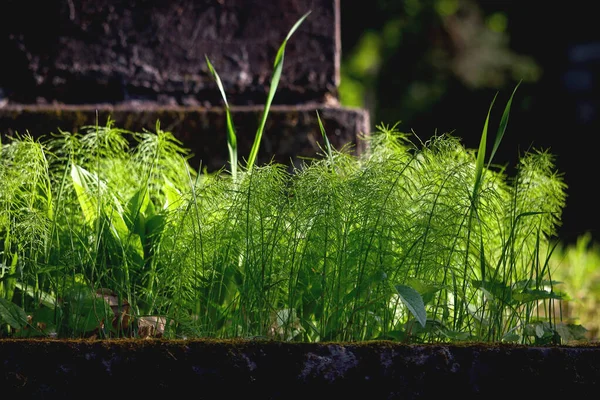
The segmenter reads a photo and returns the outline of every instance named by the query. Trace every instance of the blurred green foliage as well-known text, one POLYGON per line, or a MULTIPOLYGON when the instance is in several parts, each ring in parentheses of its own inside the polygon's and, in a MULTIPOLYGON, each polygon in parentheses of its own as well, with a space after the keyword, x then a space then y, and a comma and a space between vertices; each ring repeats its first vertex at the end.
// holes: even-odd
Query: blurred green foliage
MULTIPOLYGON (((356 31, 359 24, 365 28, 360 32, 348 32, 343 38, 344 50, 341 71, 340 100, 343 105, 369 109, 373 124, 401 121, 405 131, 415 128, 426 129, 416 134, 430 135, 437 129, 454 129, 460 126, 436 126, 430 118, 434 111, 446 103, 454 103, 464 93, 469 93, 471 98, 479 98, 474 92, 481 91, 481 104, 490 104, 490 93, 514 87, 517 82, 534 82, 540 78, 541 70, 532 57, 518 54, 510 48, 508 30, 509 18, 506 12, 495 10, 485 12, 476 0, 422 0, 386 1, 380 0, 368 10, 364 4, 342 3, 343 33, 347 29, 356 31)), ((484 115, 479 109, 474 115, 484 115)), ((449 114, 453 108, 445 107, 449 114)), ((482 121, 476 120, 478 127, 482 121)))
POLYGON ((575 244, 563 245, 559 246, 553 254, 551 260, 551 266, 554 271, 553 279, 561 282, 561 289, 572 297, 562 304, 562 317, 564 321, 583 325, 587 330, 586 336, 589 340, 596 341, 600 340, 600 243, 594 242, 590 234, 586 233, 581 235, 575 244))

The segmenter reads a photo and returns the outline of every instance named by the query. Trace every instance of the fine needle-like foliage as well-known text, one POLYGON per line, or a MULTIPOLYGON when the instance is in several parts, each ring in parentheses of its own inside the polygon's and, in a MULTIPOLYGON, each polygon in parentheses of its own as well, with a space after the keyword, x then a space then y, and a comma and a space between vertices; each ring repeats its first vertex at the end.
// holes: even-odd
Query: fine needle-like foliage
POLYGON ((292 170, 281 164, 256 165, 256 157, 267 113, 281 74, 285 44, 307 14, 293 26, 278 52, 268 101, 246 167, 238 170, 236 137, 223 86, 208 57, 206 61, 225 102, 231 172, 198 173, 188 165, 189 150, 157 123, 155 132, 131 132, 114 127, 110 119, 105 126, 82 127, 82 134, 63 132, 35 140, 29 135, 8 138, 0 146, 0 336, 102 337, 237 338, 266 338, 291 341, 352 341, 382 339, 412 343, 470 341, 537 343, 558 343, 581 338, 583 328, 560 322, 559 300, 564 300, 549 266, 567 189, 548 152, 534 151, 521 155, 515 177, 490 163, 506 129, 513 92, 503 114, 490 158, 486 157, 489 121, 488 113, 477 153, 463 147, 458 138, 449 134, 433 136, 425 143, 384 124, 367 137, 369 151, 359 156, 331 147, 323 121, 316 115, 323 138, 324 154, 292 170))
POLYGON ((382 126, 368 138, 371 151, 359 157, 328 147, 324 125, 325 157, 309 161, 291 173, 281 164, 258 166, 235 182, 223 173, 197 175, 186 162, 188 151, 167 131, 134 133, 114 128, 111 121, 104 127, 88 127, 81 135, 62 132, 43 141, 26 136, 12 138, 2 144, 0 205, 1 285, 0 315, 4 335, 78 337, 92 334, 104 337, 138 335, 149 320, 167 337, 258 337, 306 341, 386 339, 416 342, 471 340, 548 343, 581 336, 581 332, 559 321, 553 308, 564 295, 555 288, 548 262, 553 248, 551 242, 565 200, 564 185, 547 151, 523 154, 515 177, 506 177, 502 170, 480 169, 479 155, 466 149, 451 135, 434 136, 428 142, 416 144, 394 127, 382 126), (473 182, 480 182, 474 199, 473 182))

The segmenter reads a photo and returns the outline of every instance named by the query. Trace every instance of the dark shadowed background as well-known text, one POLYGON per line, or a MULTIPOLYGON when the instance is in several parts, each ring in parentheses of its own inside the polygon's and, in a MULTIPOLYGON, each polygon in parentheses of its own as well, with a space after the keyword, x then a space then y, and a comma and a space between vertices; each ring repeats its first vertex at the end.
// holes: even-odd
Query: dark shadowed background
POLYGON ((593 2, 583 1, 562 2, 459 0, 410 0, 396 1, 374 0, 370 2, 341 1, 342 73, 340 92, 342 104, 367 107, 370 111, 373 127, 379 123, 392 124, 399 122, 401 131, 414 130, 423 140, 435 133, 453 132, 469 148, 477 148, 488 107, 497 92, 498 96, 491 120, 491 131, 495 134, 502 110, 515 85, 522 80, 514 101, 507 131, 495 162, 513 167, 521 152, 531 149, 547 150, 554 155, 558 172, 564 174, 568 196, 558 236, 565 242, 574 242, 583 232, 591 232, 594 239, 599 241, 600 211, 596 193, 600 172, 596 140, 600 131, 600 36, 593 2))

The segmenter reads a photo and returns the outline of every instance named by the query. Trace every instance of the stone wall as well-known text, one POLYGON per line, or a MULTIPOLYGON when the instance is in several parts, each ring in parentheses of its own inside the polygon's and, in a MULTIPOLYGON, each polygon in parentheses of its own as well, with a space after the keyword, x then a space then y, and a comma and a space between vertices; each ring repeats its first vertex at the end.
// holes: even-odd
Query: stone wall
POLYGON ((316 111, 320 109, 327 132, 336 148, 351 143, 359 153, 363 148, 358 136, 369 131, 369 116, 365 110, 340 107, 338 100, 340 49, 339 0, 206 0, 202 1, 114 0, 53 0, 36 4, 34 13, 31 4, 9 0, 0 19, 0 46, 4 60, 0 65, 0 134, 28 133, 36 136, 64 130, 74 132, 86 124, 103 124, 113 114, 118 127, 133 130, 154 130, 157 119, 165 130, 171 130, 196 155, 194 161, 214 169, 222 167, 226 154, 224 119, 221 96, 207 68, 205 56, 210 58, 221 78, 230 103, 240 142, 239 156, 248 154, 269 88, 276 53, 291 27, 307 10, 312 12, 291 38, 286 48, 283 71, 261 147, 259 162, 274 161, 289 163, 291 158, 314 156, 319 150, 316 142, 321 136, 316 119, 316 111))

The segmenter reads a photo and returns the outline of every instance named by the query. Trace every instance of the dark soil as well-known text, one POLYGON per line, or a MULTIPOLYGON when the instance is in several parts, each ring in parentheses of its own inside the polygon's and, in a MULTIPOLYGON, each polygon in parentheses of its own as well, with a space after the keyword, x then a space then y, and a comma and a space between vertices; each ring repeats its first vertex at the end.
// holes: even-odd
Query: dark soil
POLYGON ((183 396, 197 398, 323 399, 352 398, 385 399, 418 399, 445 396, 464 398, 561 398, 598 393, 600 378, 600 346, 570 346, 536 347, 508 345, 405 345, 389 342, 345 343, 285 343, 272 341, 162 340, 144 340, 85 341, 47 340, 0 340, 0 382, 3 398, 86 398, 101 395, 109 398, 183 396))

